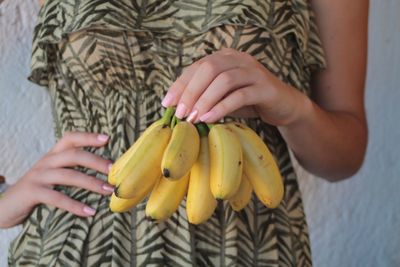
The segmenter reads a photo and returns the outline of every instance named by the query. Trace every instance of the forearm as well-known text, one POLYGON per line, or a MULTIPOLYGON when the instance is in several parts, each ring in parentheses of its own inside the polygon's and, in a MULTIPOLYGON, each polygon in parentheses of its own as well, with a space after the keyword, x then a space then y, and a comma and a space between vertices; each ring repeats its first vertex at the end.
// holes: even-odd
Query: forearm
POLYGON ((327 111, 323 109, 310 99, 304 95, 298 96, 304 98, 298 103, 302 103, 298 116, 295 121, 283 126, 278 127, 283 137, 301 165, 310 172, 316 175, 331 181, 337 181, 351 176, 361 167, 366 149, 367 137, 367 129, 365 120, 356 116, 350 112, 340 111, 327 111))

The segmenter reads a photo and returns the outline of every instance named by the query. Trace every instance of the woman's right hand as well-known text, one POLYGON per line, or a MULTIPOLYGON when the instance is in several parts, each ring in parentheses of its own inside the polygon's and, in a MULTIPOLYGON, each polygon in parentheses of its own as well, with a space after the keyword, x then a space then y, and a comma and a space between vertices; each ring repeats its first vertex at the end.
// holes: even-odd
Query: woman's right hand
POLYGON ((83 188, 98 193, 105 195, 109 195, 113 193, 114 188, 106 182, 67 167, 72 167, 79 166, 89 168, 107 174, 112 162, 90 152, 82 150, 83 147, 100 147, 105 145, 108 140, 108 136, 93 133, 79 132, 71 132, 64 135, 62 139, 22 177, 15 184, 8 188, 4 194, 0 197, 0 228, 6 228, 14 226, 24 221, 36 205, 43 203, 65 210, 80 216, 86 217, 94 215, 96 211, 90 207, 63 194, 53 189, 53 185, 63 185, 83 188))

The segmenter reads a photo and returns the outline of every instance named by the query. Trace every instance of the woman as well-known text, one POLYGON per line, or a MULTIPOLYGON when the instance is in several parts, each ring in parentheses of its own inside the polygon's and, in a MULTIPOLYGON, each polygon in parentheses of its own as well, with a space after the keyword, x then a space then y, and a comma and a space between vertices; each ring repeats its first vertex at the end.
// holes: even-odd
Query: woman
POLYGON ((255 0, 237 1, 146 1, 142 3, 126 1, 109 2, 68 0, 46 2, 41 11, 34 37, 31 80, 47 88, 52 96, 57 145, 0 198, 0 227, 8 227, 24 222, 22 232, 10 246, 9 265, 71 265, 90 266, 109 265, 228 266, 312 266, 307 226, 296 177, 289 158, 289 148, 307 171, 331 181, 337 181, 353 175, 362 165, 367 139, 367 129, 363 103, 367 43, 368 1, 309 1, 301 0, 260 2, 255 0), (164 107, 177 105, 177 116, 192 121, 216 122, 229 114, 246 119, 246 123, 262 136, 277 159, 285 183, 285 196, 280 206, 270 211, 255 198, 241 213, 234 213, 227 204, 219 205, 213 216, 208 222, 198 226, 188 224, 184 210, 184 202, 171 219, 159 224, 147 221, 144 214, 145 201, 129 213, 113 214, 108 210, 108 197, 114 189, 105 182, 110 163, 119 157, 151 122, 159 118, 164 107))

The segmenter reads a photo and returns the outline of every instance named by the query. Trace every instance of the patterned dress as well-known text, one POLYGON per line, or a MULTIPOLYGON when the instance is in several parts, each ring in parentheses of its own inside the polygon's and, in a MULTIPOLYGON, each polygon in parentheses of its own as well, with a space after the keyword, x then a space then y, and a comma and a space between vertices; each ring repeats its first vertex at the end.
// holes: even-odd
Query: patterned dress
MULTIPOLYGON (((280 79, 308 95, 311 71, 324 67, 325 62, 312 11, 307 0, 194 0, 190 1, 174 0, 108 1, 90 0, 54 0, 47 2, 41 10, 34 36, 31 81, 48 88, 52 101, 56 138, 61 138, 66 131, 82 131, 106 133, 111 136, 108 145, 101 148, 87 148, 92 152, 112 160, 116 159, 134 142, 147 126, 160 117, 163 111, 160 103, 168 88, 186 66, 205 56, 224 47, 230 47, 251 54, 280 79)), ((197 226, 187 223, 184 200, 175 214, 165 222, 155 223, 145 219, 145 201, 130 212, 119 214, 111 213, 108 208, 109 198, 83 189, 60 186, 55 188, 97 210, 95 217, 81 218, 48 205, 39 205, 25 222, 21 233, 11 244, 8 262, 10 266, 242 266, 312 266, 307 226, 296 176, 291 163, 287 146, 276 128, 257 119, 250 119, 245 122, 258 132, 265 141, 276 158, 284 180, 285 196, 280 206, 273 210, 266 208, 253 196, 251 203, 242 212, 235 212, 225 203, 220 203, 211 219, 205 223, 197 226)), ((106 175, 79 166, 78 170, 105 180, 106 175)))

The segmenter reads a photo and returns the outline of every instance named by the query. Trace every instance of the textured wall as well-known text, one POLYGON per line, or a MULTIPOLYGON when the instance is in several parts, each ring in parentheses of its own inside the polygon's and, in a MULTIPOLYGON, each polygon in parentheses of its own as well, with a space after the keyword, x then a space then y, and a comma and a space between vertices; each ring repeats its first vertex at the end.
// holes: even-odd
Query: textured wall
MULTIPOLYGON (((310 175, 299 169, 301 188, 303 192, 305 207, 308 218, 312 243, 313 258, 315 266, 400 266, 400 217, 400 193, 400 179, 396 179, 400 174, 400 151, 396 141, 400 139, 399 113, 400 84, 400 21, 397 16, 400 9, 400 0, 371 1, 369 63, 366 97, 366 101, 369 123, 369 144, 365 163, 360 172, 351 179, 335 184, 331 184, 310 175)), ((16 181, 54 142, 49 99, 45 91, 25 80, 29 70, 29 60, 31 41, 31 34, 38 9, 35 1, 7 0, 0 5, 0 135, 2 139, 0 147, 0 174, 4 174, 11 182, 16 181)), ((8 230, 0 230, 0 266, 5 266, 8 242, 18 233, 19 227, 8 230)))

